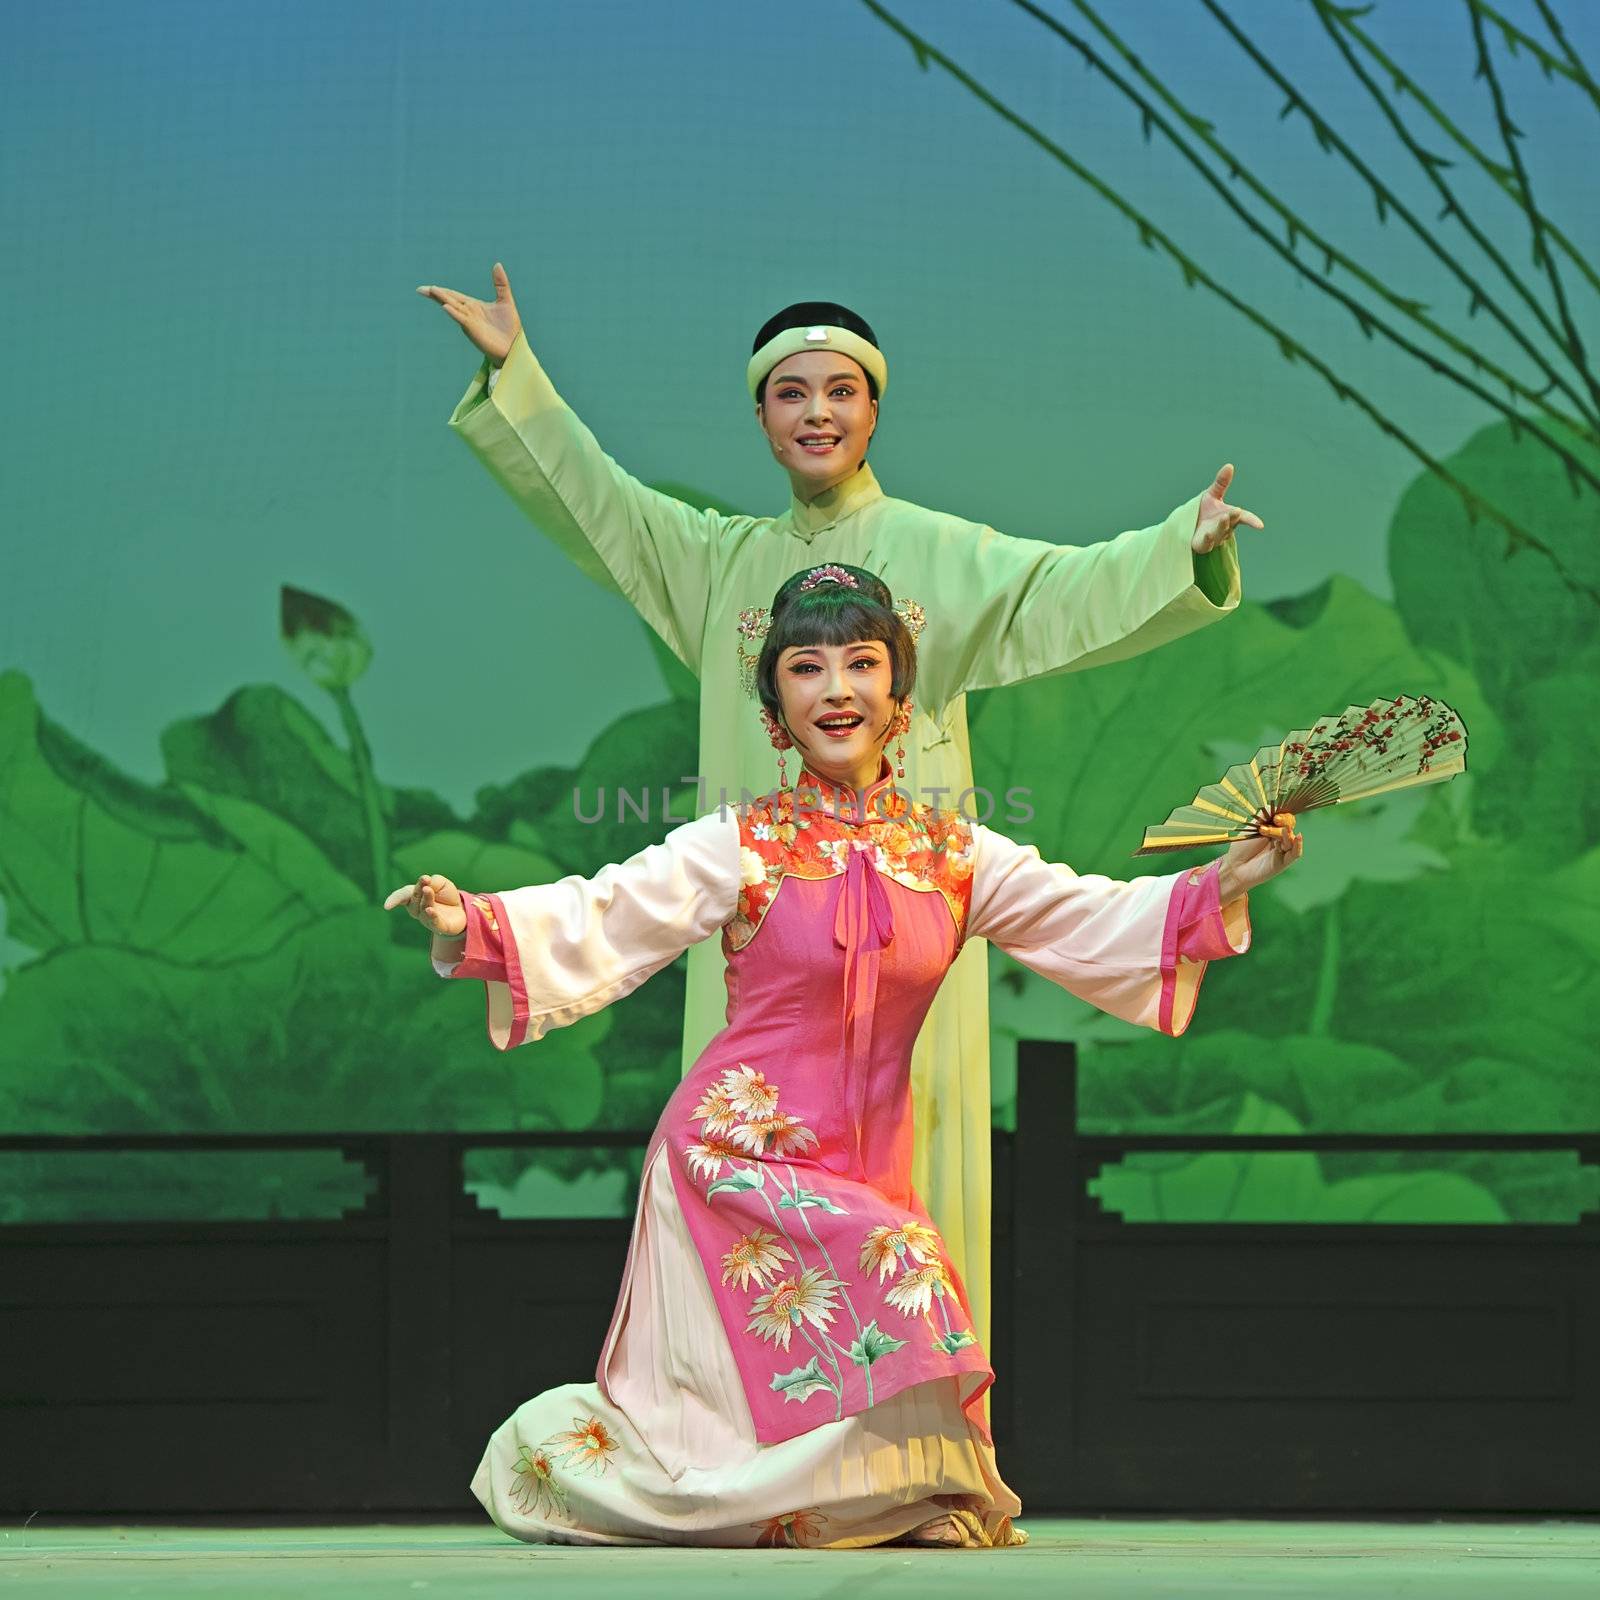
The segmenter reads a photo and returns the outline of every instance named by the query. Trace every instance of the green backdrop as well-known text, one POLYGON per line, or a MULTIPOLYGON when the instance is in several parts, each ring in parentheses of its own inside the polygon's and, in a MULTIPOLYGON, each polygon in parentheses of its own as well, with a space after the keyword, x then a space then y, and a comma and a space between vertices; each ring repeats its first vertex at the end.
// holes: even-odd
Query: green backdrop
MULTIPOLYGON (((1216 968, 1184 1040, 1139 1036, 993 955, 994 1113, 1012 1120, 1017 1037, 1078 1039, 1087 1126, 1144 1132, 1567 1132, 1600 1126, 1592 1021, 1600 994, 1600 640, 1600 334, 1593 174, 1600 151, 1600 13, 1571 1, 1124 0, 1122 5, 826 1, 815 7, 550 3, 475 15, 403 3, 234 7, 156 1, 7 8, 3 287, 14 314, 4 406, 6 597, 0 642, 0 1125, 7 1133, 648 1127, 675 1078, 682 972, 671 968, 612 1010, 507 1057, 487 1045, 476 987, 434 981, 415 925, 375 909, 383 889, 427 869, 485 888, 591 871, 661 835, 661 821, 580 823, 572 799, 695 771, 694 691, 625 608, 572 572, 451 440, 443 422, 476 362, 418 281, 487 293, 490 262, 506 261, 535 349, 608 449, 641 477, 699 501, 777 511, 787 498, 750 418, 741 375, 753 328, 790 299, 840 298, 875 323, 896 378, 872 460, 888 491, 1029 535, 1081 542, 1154 520, 1233 459, 1237 498, 1268 521, 1244 548, 1246 602, 1230 621, 1133 663, 977 697, 970 708, 979 779, 1035 791, 1027 839, 1081 869, 1128 874, 1140 829, 1271 735, 1382 693, 1434 693, 1471 727, 1471 775, 1443 788, 1310 818, 1306 863, 1256 896, 1251 956, 1216 968)), ((1596 1174, 1561 1156, 1287 1154, 1132 1162, 1101 1177, 1101 1198, 1131 1218, 1569 1220, 1597 1202, 1596 1174)), ((0 1216, 310 1214, 349 1204, 352 1178, 332 1156, 223 1161, 0 1156, 0 1216)), ((620 1208, 629 1174, 600 1151, 528 1160, 505 1152, 474 1159, 479 1195, 509 1213, 620 1208)))

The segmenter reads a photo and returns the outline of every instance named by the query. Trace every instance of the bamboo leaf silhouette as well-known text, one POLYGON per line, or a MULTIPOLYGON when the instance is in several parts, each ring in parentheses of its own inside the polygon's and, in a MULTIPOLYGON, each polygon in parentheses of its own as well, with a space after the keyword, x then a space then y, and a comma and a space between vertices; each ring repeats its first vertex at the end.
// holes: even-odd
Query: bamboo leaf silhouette
MULTIPOLYGON (((1509 393, 1539 406, 1549 417, 1571 420, 1534 390, 1485 357, 1479 349, 1427 316, 1423 302, 1397 294, 1358 262, 1334 246, 1286 205, 1215 137, 1208 122, 1200 139, 1208 151, 1227 165, 1229 173, 1284 221, 1288 252, 1292 252, 1302 232, 1324 252, 1324 278, 1338 266, 1350 273, 1357 282, 1406 314, 1466 362, 1473 372, 1484 371, 1507 387, 1509 393)), ((1158 127, 1239 217, 1271 246, 1270 235, 1254 223, 1236 200, 1156 112, 1143 95, 1102 63, 1089 45, 1030 0, 1012 2, 1070 44, 1112 84, 1138 107, 1147 140, 1153 127, 1158 127)), ((1072 4, 1164 106, 1193 124, 1181 102, 1110 27, 1086 0, 1072 0, 1072 4)), ((1332 292, 1300 263, 1289 261, 1302 277, 1324 292, 1332 292)), ((1385 202, 1377 196, 1380 221, 1384 218, 1385 202)), ((1379 330, 1387 337, 1390 331, 1381 324, 1379 330)))
POLYGON ((1585 66, 1568 40, 1559 20, 1547 0, 1534 0, 1546 26, 1566 57, 1566 67, 1541 51, 1538 56, 1541 67, 1547 78, 1554 72, 1568 77, 1582 89, 1600 110, 1600 87, 1585 66))
POLYGON ((1478 70, 1489 86, 1497 120, 1531 228, 1535 263, 1544 267, 1565 335, 1564 348, 1570 361, 1583 377, 1596 404, 1600 408, 1600 384, 1590 370, 1583 342, 1571 315, 1563 282, 1553 256, 1544 247, 1544 223, 1534 198, 1530 181, 1516 142, 1522 135, 1511 119, 1504 93, 1483 33, 1483 12, 1467 0, 1478 56, 1478 70))
MULTIPOLYGON (((1444 203, 1439 220, 1454 217, 1500 272, 1552 342, 1565 352, 1565 340, 1539 301, 1488 236, 1462 207, 1458 197, 1437 169, 1418 157, 1420 146, 1351 49, 1330 13, 1329 0, 1308 0, 1330 39, 1404 147, 1411 153, 1444 203)), ((1381 179, 1347 144, 1339 142, 1340 153, 1387 202, 1437 259, 1474 294, 1531 359, 1565 392, 1591 429, 1600 434, 1600 409, 1591 409, 1576 389, 1564 378, 1457 259, 1429 232, 1381 179)), ((1251 57, 1275 82, 1281 77, 1214 0, 1200 0, 1251 57)))
MULTIPOLYGON (((914 41, 925 55, 977 99, 1045 151, 1140 230, 1140 234, 1178 266, 1187 287, 1202 285, 1269 336, 1291 343, 1302 362, 1320 375, 1340 400, 1350 400, 1386 435, 1393 438, 1429 471, 1463 496, 1472 492, 1432 453, 1366 396, 1357 391, 1320 358, 1198 264, 1160 228, 1064 148, 988 90, 946 54, 929 43, 876 0, 863 0, 863 4, 909 44, 914 41)), ((1503 530, 1508 551, 1535 549, 1556 568, 1564 584, 1596 606, 1600 604, 1600 589, 1578 577, 1545 540, 1539 539, 1498 506, 1481 507, 1503 530)))
POLYGON ((1553 10, 1545 0, 1534 0, 1542 18, 1564 52, 1565 60, 1555 55, 1483 0, 1468 0, 1476 21, 1487 20, 1499 30, 1510 54, 1526 49, 1536 60, 1545 76, 1559 75, 1580 87, 1600 108, 1600 89, 1572 48, 1553 10))

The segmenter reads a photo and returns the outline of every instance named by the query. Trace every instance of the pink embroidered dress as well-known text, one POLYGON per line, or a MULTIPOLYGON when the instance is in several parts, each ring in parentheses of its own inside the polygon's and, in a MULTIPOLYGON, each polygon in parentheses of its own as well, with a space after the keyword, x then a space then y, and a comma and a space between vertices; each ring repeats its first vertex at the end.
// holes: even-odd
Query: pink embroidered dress
POLYGON ((501 1528, 531 1542, 865 1545, 892 1539, 958 1505, 977 1513, 996 1536, 1021 1507, 997 1473, 980 1397, 994 1377, 943 1242, 912 1187, 911 1048, 937 987, 968 936, 980 936, 1105 1011, 1176 1035, 1187 1025, 1207 960, 1244 951, 1250 939, 1244 900, 1219 908, 1215 870, 1122 881, 1079 875, 954 812, 907 804, 884 777, 859 796, 804 773, 796 791, 704 816, 597 876, 466 898, 465 940, 435 941, 437 970, 486 982, 489 1036, 501 1050, 531 1041, 628 993, 693 943, 720 932, 727 959, 728 1019, 668 1102, 650 1141, 627 1268, 594 1383, 566 1386, 526 1402, 492 1437, 472 1488, 501 1528))

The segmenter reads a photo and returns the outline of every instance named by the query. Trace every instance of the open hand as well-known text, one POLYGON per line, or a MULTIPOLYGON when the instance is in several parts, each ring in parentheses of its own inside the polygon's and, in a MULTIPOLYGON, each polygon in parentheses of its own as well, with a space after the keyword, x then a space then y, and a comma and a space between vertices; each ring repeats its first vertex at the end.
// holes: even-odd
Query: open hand
POLYGON ((451 881, 441 875, 423 874, 415 884, 395 889, 384 901, 384 910, 390 910, 404 906, 412 917, 419 921, 435 935, 442 938, 455 938, 465 934, 467 921, 459 890, 451 881))
POLYGON ((1217 548, 1232 537, 1235 529, 1242 524, 1259 530, 1265 527, 1260 518, 1242 508, 1228 504, 1225 498, 1234 475, 1233 464, 1224 464, 1218 471, 1212 484, 1202 495, 1191 545, 1195 554, 1204 554, 1217 548))
POLYGON ((497 367, 504 362, 522 326, 505 269, 496 261, 492 270, 494 297, 492 301, 481 301, 451 289, 435 285, 419 285, 416 292, 437 301, 477 348, 497 367))

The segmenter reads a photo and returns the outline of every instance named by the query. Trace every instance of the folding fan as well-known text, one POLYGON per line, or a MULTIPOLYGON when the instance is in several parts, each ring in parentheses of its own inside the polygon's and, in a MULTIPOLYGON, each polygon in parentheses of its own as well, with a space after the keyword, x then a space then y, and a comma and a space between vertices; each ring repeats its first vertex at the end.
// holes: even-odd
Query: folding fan
POLYGON ((1250 761, 1229 768, 1220 780, 1201 789, 1193 801, 1174 810, 1165 822, 1146 829, 1137 856, 1227 842, 1257 836, 1274 836, 1293 829, 1296 816, 1304 812, 1405 787, 1445 781, 1466 769, 1466 730, 1459 715, 1445 703, 1430 698, 1398 696, 1321 719, 1312 728, 1291 732, 1280 745, 1262 747, 1250 761))

